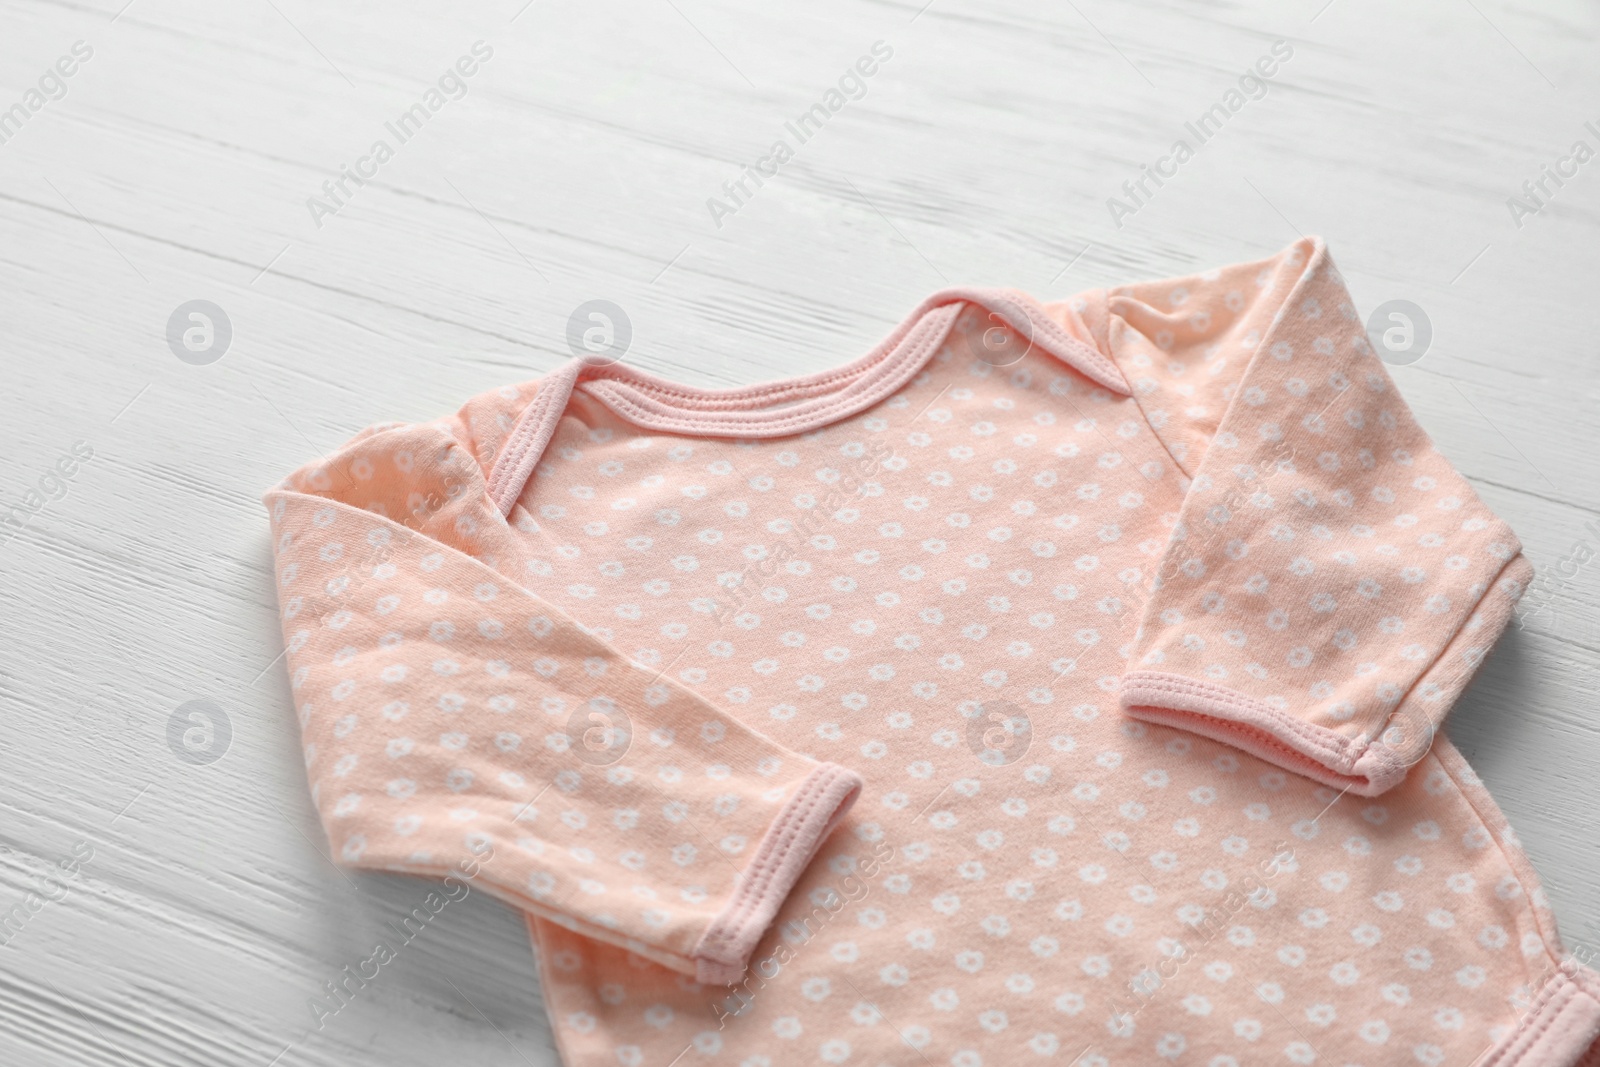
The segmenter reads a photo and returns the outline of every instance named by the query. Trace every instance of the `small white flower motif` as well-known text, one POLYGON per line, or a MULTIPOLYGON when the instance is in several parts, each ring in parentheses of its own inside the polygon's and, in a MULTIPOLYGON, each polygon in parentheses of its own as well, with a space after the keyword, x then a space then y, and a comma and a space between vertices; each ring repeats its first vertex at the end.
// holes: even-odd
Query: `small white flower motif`
POLYGON ((1009 1021, 1005 1012, 991 1009, 980 1013, 978 1018, 979 1026, 989 1033, 1000 1033, 1008 1027, 1009 1021))
POLYGON ((1361 924, 1351 930, 1351 937, 1356 943, 1366 947, 1373 947, 1382 941, 1383 937, 1382 930, 1373 924, 1361 924))
POLYGON ((1404 900, 1400 894, 1391 890, 1385 890, 1375 895, 1372 899, 1373 904, 1382 911, 1392 913, 1400 911, 1404 905, 1404 900))
POLYGON ((1288 1062, 1299 1065, 1308 1065, 1314 1063, 1317 1057, 1314 1049, 1308 1042, 1297 1040, 1289 1043, 1283 1050, 1285 1058, 1288 1062))
POLYGON ((1360 977, 1360 972, 1353 961, 1343 961, 1329 970, 1329 978, 1337 984, 1343 986, 1353 985, 1360 977))
POLYGON ((1004 916, 992 913, 984 918, 979 925, 984 932, 995 937, 1003 937, 1010 933, 1011 927, 1010 920, 1004 916))
POLYGON ((851 1054, 851 1047, 849 1043, 841 1039, 829 1039, 820 1045, 818 1055, 825 1063, 838 1064, 846 1063, 851 1054))

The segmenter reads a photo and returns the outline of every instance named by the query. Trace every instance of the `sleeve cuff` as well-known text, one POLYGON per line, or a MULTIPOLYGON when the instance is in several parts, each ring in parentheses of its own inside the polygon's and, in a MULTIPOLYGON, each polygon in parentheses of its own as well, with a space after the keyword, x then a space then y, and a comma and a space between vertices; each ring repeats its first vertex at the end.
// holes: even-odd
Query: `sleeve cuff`
POLYGON ((1130 717, 1183 730, 1236 747, 1266 761, 1329 786, 1361 796, 1378 796, 1401 782, 1411 768, 1427 754, 1444 719, 1508 625, 1517 602, 1532 577, 1532 565, 1520 552, 1510 561, 1441 654, 1386 715, 1379 705, 1357 710, 1366 727, 1321 725, 1292 708, 1278 708, 1234 688, 1179 673, 1154 670, 1129 670, 1120 681, 1120 704, 1130 717))
POLYGON ((1228 687, 1167 672, 1135 671, 1123 676, 1120 693, 1123 709, 1130 717, 1183 730, 1225 743, 1329 786, 1364 796, 1376 796, 1400 782, 1409 766, 1408 755, 1382 741, 1360 736, 1348 737, 1331 729, 1309 723, 1228 687))
POLYGON ((755 949, 782 904, 831 832, 849 811, 862 789, 862 779, 855 773, 836 764, 826 763, 817 766, 801 783, 770 826, 725 906, 715 917, 695 949, 696 979, 704 985, 728 985, 740 980, 755 949))

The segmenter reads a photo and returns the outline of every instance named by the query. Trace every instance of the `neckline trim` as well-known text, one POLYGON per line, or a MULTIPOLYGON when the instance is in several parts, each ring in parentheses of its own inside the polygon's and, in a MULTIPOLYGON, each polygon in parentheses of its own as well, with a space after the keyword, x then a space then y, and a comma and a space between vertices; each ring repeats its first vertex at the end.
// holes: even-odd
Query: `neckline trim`
POLYGON ((1114 394, 1132 395, 1120 370, 1105 354, 1069 333, 1033 297, 1009 290, 961 287, 933 293, 866 355, 835 369, 733 389, 710 389, 677 383, 624 364, 583 357, 566 363, 539 382, 538 394, 514 426, 491 471, 487 488, 503 516, 509 514, 549 441, 575 388, 597 399, 621 417, 643 428, 689 436, 767 438, 806 433, 869 408, 909 383, 945 341, 963 310, 970 305, 986 311, 998 323, 984 334, 1006 327, 1005 345, 1014 337, 1026 344, 1020 356, 1006 352, 1005 367, 1038 346, 1114 394))

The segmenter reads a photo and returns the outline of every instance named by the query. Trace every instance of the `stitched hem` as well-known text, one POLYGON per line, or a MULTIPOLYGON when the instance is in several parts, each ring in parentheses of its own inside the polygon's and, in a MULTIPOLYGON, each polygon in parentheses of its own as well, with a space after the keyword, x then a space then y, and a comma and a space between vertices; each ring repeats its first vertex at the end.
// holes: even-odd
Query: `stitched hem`
POLYGON ((647 428, 681 434, 765 438, 803 433, 845 417, 887 398, 916 376, 946 338, 960 311, 960 304, 938 308, 921 317, 884 360, 851 377, 837 392, 777 410, 751 410, 756 406, 787 400, 798 394, 822 391, 780 382, 764 388, 772 391, 732 400, 720 397, 685 398, 671 391, 642 388, 633 382, 602 378, 586 382, 583 389, 632 422, 647 428))
POLYGON ((509 514, 554 432, 583 365, 584 360, 573 360, 541 381, 535 398, 518 420, 490 474, 487 486, 488 494, 503 516, 509 514))
POLYGON ((859 775, 835 764, 823 763, 806 777, 767 831, 731 898, 713 921, 694 950, 698 982, 725 986, 740 979, 760 938, 824 841, 852 806, 863 785, 859 775))
POLYGON ((1134 718, 1182 729, 1237 747, 1257 757, 1332 787, 1363 796, 1376 796, 1399 784, 1410 765, 1398 752, 1382 742, 1346 736, 1324 727, 1313 725, 1230 688, 1168 672, 1134 671, 1123 676, 1120 695, 1124 711, 1134 718))
POLYGON ((490 495, 503 514, 509 514, 550 439, 574 387, 578 385, 624 417, 646 428, 691 435, 755 438, 791 435, 810 431, 862 411, 893 393, 918 373, 944 341, 965 303, 994 312, 1027 340, 1113 393, 1130 396, 1130 388, 1116 364, 1095 348, 1073 336, 1029 296, 994 289, 952 288, 932 294, 880 344, 865 356, 830 371, 731 390, 696 389, 621 364, 587 357, 569 362, 541 381, 539 394, 518 419, 489 474, 490 495), (772 405, 792 403, 789 407, 773 410, 772 405))
POLYGON ((1557 972, 1540 990, 1514 1030, 1499 1042, 1480 1063, 1478 1067, 1585 1067, 1600 1060, 1600 975, 1569 958, 1561 962, 1557 972))

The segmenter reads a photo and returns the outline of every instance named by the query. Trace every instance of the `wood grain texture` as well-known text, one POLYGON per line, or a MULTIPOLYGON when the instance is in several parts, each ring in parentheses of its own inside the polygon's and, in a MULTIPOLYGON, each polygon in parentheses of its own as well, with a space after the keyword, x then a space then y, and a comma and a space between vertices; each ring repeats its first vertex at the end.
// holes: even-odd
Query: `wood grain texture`
MULTIPOLYGON (((0 151, 0 311, 5 322, 0 507, 12 507, 77 440, 95 454, 0 552, 0 912, 23 900, 80 841, 94 854, 0 951, 0 1062, 33 1065, 556 1063, 520 918, 478 893, 453 906, 320 1030, 307 1004, 427 890, 422 881, 339 872, 330 862, 307 794, 283 668, 261 491, 372 421, 430 419, 482 389, 542 375, 567 357, 566 318, 585 299, 615 300, 631 316, 637 365, 680 380, 721 386, 828 368, 863 352, 930 291, 947 284, 1008 285, 1045 297, 1269 255, 1303 232, 1325 235, 1363 310, 1400 297, 1424 307, 1436 331, 1432 350, 1395 377, 1441 449, 1515 527, 1542 574, 1554 574, 1600 513, 1595 285, 1600 282, 1600 159, 1589 163, 1518 228, 1505 201, 1600 122, 1599 13, 1575 0, 1526 7, 1497 0, 1077 3, 828 0, 798 8, 707 0, 497 1, 450 13, 419 3, 151 0, 82 3, 0 0, 0 109, 11 106, 80 39, 95 53, 0 151), (1294 58, 1134 216, 1115 226, 1105 205, 1280 38, 1294 58), (719 228, 705 205, 879 39, 895 53, 852 101, 719 228), (479 39, 494 57, 332 217, 316 226, 306 203, 479 39), (234 328, 230 350, 209 367, 180 363, 164 340, 168 315, 193 298, 223 306, 234 328), (166 738, 173 710, 198 697, 217 701, 233 725, 227 754, 204 767, 175 759, 166 738)), ((1600 712, 1600 562, 1556 578, 1548 607, 1507 637, 1454 715, 1449 731, 1492 788, 1541 872, 1569 943, 1600 947, 1600 712)))

